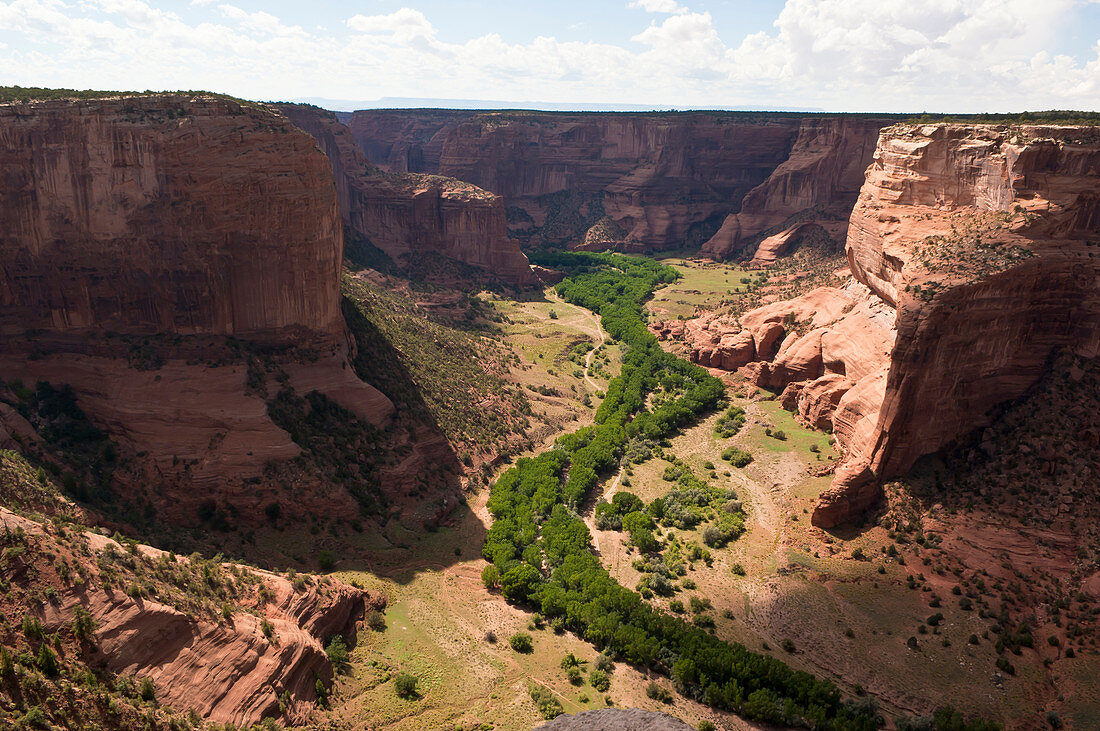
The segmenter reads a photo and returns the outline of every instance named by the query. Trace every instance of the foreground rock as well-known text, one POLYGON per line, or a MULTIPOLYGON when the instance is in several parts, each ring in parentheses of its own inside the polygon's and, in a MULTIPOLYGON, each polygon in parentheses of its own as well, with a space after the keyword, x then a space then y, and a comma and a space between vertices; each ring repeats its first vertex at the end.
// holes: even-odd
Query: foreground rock
POLYGON ((414 266, 424 258, 433 255, 475 267, 508 284, 521 287, 533 285, 537 281, 517 243, 508 237, 503 203, 499 197, 461 181, 423 174, 388 173, 370 164, 346 128, 333 113, 312 106, 287 104, 277 106, 293 122, 314 137, 328 157, 336 183, 344 222, 355 234, 399 263, 414 266))
POLYGON ((747 313, 735 322, 715 316, 663 327, 663 336, 685 338, 697 363, 730 370, 739 368, 758 385, 782 391, 782 401, 818 427, 831 427, 845 455, 813 515, 815 524, 827 527, 853 519, 879 499, 881 480, 906 472, 920 456, 939 450, 994 419, 996 406, 1019 397, 1043 375, 1055 352, 1065 349, 1090 360, 1100 352, 1100 304, 1095 233, 1100 214, 1100 129, 1073 127, 941 125, 899 125, 884 130, 850 222, 846 248, 853 280, 841 289, 824 289, 747 313))
POLYGON ((688 731, 693 727, 669 715, 636 709, 601 709, 570 715, 564 715, 538 726, 539 730, 552 731, 688 731))
POLYGON ((14 632, 23 612, 40 621, 46 635, 56 633, 62 666, 84 664, 126 677, 152 680, 157 701, 178 711, 189 710, 212 722, 245 726, 270 718, 295 725, 307 720, 318 701, 318 680, 326 688, 334 675, 323 644, 336 635, 354 635, 356 624, 368 607, 381 607, 380 599, 337 581, 299 577, 293 582, 282 576, 236 565, 179 557, 140 544, 125 544, 58 523, 40 523, 0 508, 0 527, 7 545, 21 549, 6 551, 5 571, 12 584, 0 606, 9 621, 0 635, 4 644, 34 652, 36 640, 14 632), (78 610, 88 613, 90 630, 78 636, 74 622, 78 610), (30 600, 44 591, 52 597, 50 603, 30 600))

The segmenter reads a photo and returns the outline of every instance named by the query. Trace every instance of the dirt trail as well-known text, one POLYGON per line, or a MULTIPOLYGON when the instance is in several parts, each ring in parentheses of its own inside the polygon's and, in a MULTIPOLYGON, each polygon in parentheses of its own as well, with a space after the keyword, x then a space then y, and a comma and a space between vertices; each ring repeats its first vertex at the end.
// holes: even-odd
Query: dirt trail
MULTIPOLYGON (((547 296, 552 300, 566 307, 571 308, 580 314, 582 318, 592 323, 592 328, 580 327, 596 338, 596 349, 606 340, 606 333, 603 329, 598 316, 590 311, 562 300, 560 296, 554 291, 550 290, 547 296)), ((590 375, 591 364, 595 353, 595 348, 587 353, 585 359, 584 380, 594 392, 600 390, 600 386, 590 375)))

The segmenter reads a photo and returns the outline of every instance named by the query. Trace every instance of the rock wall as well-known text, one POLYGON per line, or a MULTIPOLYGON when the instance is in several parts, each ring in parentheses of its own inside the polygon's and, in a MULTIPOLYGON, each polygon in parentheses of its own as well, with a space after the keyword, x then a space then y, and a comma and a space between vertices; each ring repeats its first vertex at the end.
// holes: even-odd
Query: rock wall
MULTIPOLYGON (((864 179, 864 174, 872 159, 880 129, 890 121, 884 118, 857 116, 805 118, 800 124, 798 135, 788 157, 765 180, 746 195, 738 212, 727 217, 719 231, 702 246, 701 253, 720 259, 728 258, 752 243, 761 234, 801 214, 796 225, 805 225, 808 220, 824 226, 835 239, 843 240, 847 229, 847 221, 864 179)), ((765 264, 771 260, 758 254, 755 260, 765 264)))
POLYGON ((339 306, 344 233, 331 169, 312 139, 275 111, 216 97, 166 94, 90 100, 0 104, 0 365, 6 378, 71 384, 85 413, 136 452, 148 452, 167 469, 181 463, 206 483, 259 476, 268 460, 295 456, 300 449, 268 418, 266 403, 250 380, 247 352, 283 362, 301 393, 316 388, 377 425, 384 424, 394 408, 384 395, 356 378, 347 360, 350 344, 339 306))
POLYGON ((545 113, 420 110, 365 110, 354 113, 348 122, 354 137, 370 159, 387 170, 438 173, 469 181, 504 197, 513 233, 541 244, 579 246, 605 213, 623 233, 619 240, 601 243, 636 251, 707 244, 704 252, 720 258, 736 253, 759 234, 804 209, 812 209, 841 236, 880 128, 889 122, 887 118, 814 116, 760 113, 545 113))
POLYGON ((109 331, 120 334, 217 334, 284 343, 289 331, 331 343, 342 331, 338 290, 343 247, 339 215, 329 169, 309 139, 284 119, 268 111, 210 97, 156 96, 0 105, 0 333, 39 329, 55 332, 109 331))
POLYGON ((312 135, 328 157, 336 183, 341 211, 346 225, 398 262, 407 262, 426 255, 435 254, 482 269, 506 283, 520 287, 532 285, 537 281, 517 243, 508 237, 504 207, 500 197, 463 182, 438 176, 400 172, 386 172, 370 164, 346 128, 333 113, 307 105, 279 105, 279 109, 300 128, 312 135))
POLYGON ((431 110, 369 110, 356 112, 348 123, 358 144, 375 163, 387 169, 437 173, 465 180, 502 196, 510 211, 510 225, 518 235, 541 229, 546 244, 575 244, 583 240, 586 228, 606 213, 627 233, 622 248, 641 249, 680 246, 694 235, 700 244, 728 213, 736 211, 742 198, 785 159, 797 134, 799 117, 787 115, 739 115, 718 113, 638 114, 482 112, 442 112, 431 110), (563 194, 574 194, 579 198, 563 203, 570 211, 562 215, 563 194))
POLYGON ((1056 352, 1066 348, 1087 359, 1100 355, 1100 171, 1100 131, 1096 128, 941 125, 900 125, 884 129, 850 222, 846 248, 854 281, 841 290, 825 289, 748 313, 735 322, 716 316, 663 327, 664 336, 685 338, 697 363, 729 369, 739 368, 758 384, 783 391, 783 401, 816 425, 831 426, 845 455, 813 516, 816 524, 828 527, 855 517, 879 499, 881 481, 906 472, 920 456, 940 450, 995 418, 997 405, 1021 397, 1042 375, 1056 352))

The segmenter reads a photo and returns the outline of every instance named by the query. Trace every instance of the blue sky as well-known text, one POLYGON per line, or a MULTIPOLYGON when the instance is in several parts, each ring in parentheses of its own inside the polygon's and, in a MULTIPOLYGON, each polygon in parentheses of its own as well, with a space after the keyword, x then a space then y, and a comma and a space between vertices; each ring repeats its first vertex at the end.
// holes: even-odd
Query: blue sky
POLYGON ((1048 108, 1100 109, 1100 0, 816 0, 683 2, 679 0, 565 1, 532 3, 461 0, 270 1, 234 0, 0 0, 0 84, 139 89, 205 88, 263 100, 314 97, 363 100, 394 96, 670 106, 815 107, 838 111, 1012 111, 1048 108))

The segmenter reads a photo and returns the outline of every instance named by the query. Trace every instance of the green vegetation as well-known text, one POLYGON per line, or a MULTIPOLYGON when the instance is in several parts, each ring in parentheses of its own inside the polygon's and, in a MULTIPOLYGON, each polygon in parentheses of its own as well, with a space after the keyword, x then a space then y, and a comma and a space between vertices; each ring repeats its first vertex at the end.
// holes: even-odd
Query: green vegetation
POLYGON ((533 652, 533 645, 531 636, 526 633, 516 633, 509 638, 509 643, 513 650, 522 654, 527 654, 533 652))
MULTIPOLYGON (((538 608, 549 619, 559 618, 576 634, 632 663, 671 675, 681 693, 719 708, 733 710, 750 719, 771 723, 809 723, 816 727, 875 729, 875 715, 843 705, 836 687, 774 659, 751 652, 741 645, 722 642, 702 628, 654 609, 640 595, 616 583, 592 552, 589 530, 573 510, 618 463, 631 436, 663 439, 717 405, 724 392, 723 384, 700 368, 662 351, 644 323, 643 303, 657 285, 674 280, 676 272, 651 260, 608 254, 556 254, 534 255, 536 263, 573 271, 556 289, 565 300, 599 313, 605 330, 624 345, 623 372, 609 383, 606 398, 595 414, 595 425, 561 437, 554 448, 532 459, 520 459, 493 487, 488 507, 495 520, 487 535, 482 554, 501 571, 502 594, 508 599, 538 608), (659 388, 669 397, 648 410, 645 401, 659 388)), ((623 516, 624 528, 629 519, 640 532, 644 525, 634 511, 623 516)), ((678 488, 687 491, 701 489, 688 469, 688 483, 678 488)))
POLYGON ((734 406, 728 409, 717 421, 715 427, 715 435, 721 438, 730 438, 736 435, 744 425, 746 420, 746 412, 742 407, 734 406))
POLYGON ((400 673, 395 679, 395 691, 398 696, 407 699, 412 699, 418 697, 418 681, 416 677, 407 673, 400 673))
POLYGON ((530 683, 529 688, 529 693, 531 697, 543 718, 549 720, 555 718, 564 712, 561 704, 553 695, 549 690, 542 686, 534 683, 530 683))

